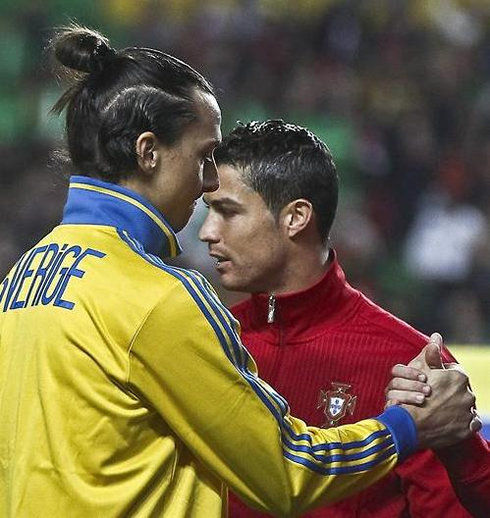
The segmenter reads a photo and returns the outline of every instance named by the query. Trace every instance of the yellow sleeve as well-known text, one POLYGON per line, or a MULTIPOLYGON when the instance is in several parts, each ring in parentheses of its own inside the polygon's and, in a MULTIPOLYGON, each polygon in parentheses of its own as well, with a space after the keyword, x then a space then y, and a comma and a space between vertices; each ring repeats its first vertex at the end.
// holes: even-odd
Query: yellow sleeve
POLYGON ((314 428, 291 416, 286 401, 254 373, 253 363, 237 334, 237 322, 222 304, 203 277, 193 272, 179 270, 174 274, 179 280, 152 311, 132 344, 130 382, 155 408, 196 457, 221 478, 236 493, 255 507, 280 516, 294 516, 316 506, 341 499, 370 485, 394 468, 400 455, 406 455, 415 448, 416 437, 414 424, 409 414, 403 409, 394 407, 377 418, 331 429, 314 428))

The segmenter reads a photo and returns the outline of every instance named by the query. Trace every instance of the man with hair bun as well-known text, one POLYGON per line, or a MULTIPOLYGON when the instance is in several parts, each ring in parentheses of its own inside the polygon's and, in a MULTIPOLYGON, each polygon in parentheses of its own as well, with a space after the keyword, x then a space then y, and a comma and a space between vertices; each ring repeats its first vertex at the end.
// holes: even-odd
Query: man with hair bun
MULTIPOLYGON (((379 412, 384 406, 385 389, 393 364, 408 362, 422 350, 427 341, 425 336, 380 308, 347 283, 335 251, 329 246, 329 237, 337 206, 338 182, 335 164, 328 147, 309 130, 278 119, 239 125, 214 151, 220 177, 220 189, 203 195, 209 211, 200 231, 200 238, 207 243, 222 284, 226 289, 248 293, 252 296, 231 309, 241 323, 243 342, 257 362, 259 375, 283 394, 291 406, 291 412, 310 424, 332 430, 351 424, 379 412)), ((382 518, 407 516, 453 518, 469 516, 456 497, 444 467, 431 450, 414 454, 375 485, 337 504, 311 511, 307 517, 345 517, 360 516, 382 518)), ((490 475, 490 461, 475 473, 475 461, 464 466, 459 455, 449 466, 459 484, 465 479, 464 497, 458 492, 468 509, 490 517, 490 503, 481 503, 485 490, 484 477, 490 475)), ((249 518, 264 515, 251 509, 236 498, 230 498, 231 518, 249 518)), ((425 401, 429 387, 415 378, 415 391, 403 395, 405 403, 420 404, 416 398, 425 401)), ((458 443, 452 450, 481 452, 482 438, 475 436, 469 446, 458 443)), ((442 349, 445 362, 454 361, 448 350, 442 349)), ((430 377, 430 372, 417 372, 417 376, 430 377)), ((473 425, 477 430, 480 424, 476 416, 473 425)), ((403 388, 399 380, 391 382, 403 388)))
POLYGON ((0 286, 0 515, 7 517, 185 517, 211 518, 226 515, 227 486, 255 507, 279 516, 296 516, 315 506, 344 498, 383 477, 417 448, 456 442, 468 435, 474 397, 467 391, 466 382, 443 370, 433 371, 433 395, 424 407, 392 407, 375 418, 330 431, 310 427, 290 415, 286 401, 256 374, 255 364, 240 341, 238 325, 203 276, 194 271, 168 266, 163 259, 180 253, 176 233, 186 225, 200 196, 218 189, 218 175, 212 152, 221 139, 221 113, 211 84, 190 66, 160 51, 133 47, 115 51, 104 36, 75 25, 55 36, 51 48, 57 60, 74 79, 54 108, 66 112, 66 138, 72 173, 62 222, 18 260, 0 286))

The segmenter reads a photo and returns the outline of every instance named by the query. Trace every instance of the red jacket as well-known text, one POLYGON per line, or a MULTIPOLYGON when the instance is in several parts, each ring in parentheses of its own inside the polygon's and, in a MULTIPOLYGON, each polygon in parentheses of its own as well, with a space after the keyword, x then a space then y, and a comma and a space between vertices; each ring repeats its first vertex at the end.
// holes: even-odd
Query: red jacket
MULTIPOLYGON (((231 309, 242 325, 242 340, 257 362, 260 375, 286 398, 293 414, 316 426, 327 426, 352 423, 377 415, 383 410, 385 397, 384 391, 391 377, 390 371, 395 363, 407 363, 418 354, 427 341, 427 337, 379 307, 346 283, 345 275, 335 259, 324 277, 314 286, 304 291, 278 296, 272 302, 266 294, 255 295, 231 309), (273 313, 274 322, 268 324, 268 313, 273 313)), ((431 451, 423 451, 414 455, 396 468, 394 472, 363 492, 340 503, 308 513, 308 517, 333 517, 337 518, 358 516, 382 518, 407 516, 425 518, 457 518, 470 516, 458 501, 444 467, 431 451)), ((230 495, 230 518, 267 516, 251 510, 230 495)), ((446 350, 446 362, 453 359, 446 350)))
POLYGON ((460 500, 475 518, 490 518, 490 443, 482 438, 479 433, 466 441, 437 452, 438 457, 442 460, 449 474, 460 500))

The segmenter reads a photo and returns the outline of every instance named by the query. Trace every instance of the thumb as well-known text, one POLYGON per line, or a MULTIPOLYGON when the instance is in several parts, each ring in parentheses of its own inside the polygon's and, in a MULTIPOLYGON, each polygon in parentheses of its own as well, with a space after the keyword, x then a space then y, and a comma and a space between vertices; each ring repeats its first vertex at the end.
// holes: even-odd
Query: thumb
POLYGON ((443 340, 442 336, 438 333, 433 333, 430 337, 429 342, 426 347, 426 361, 430 368, 435 369, 445 369, 442 361, 441 351, 443 346, 443 340))
POLYGON ((424 349, 425 349, 425 359, 428 366, 432 369, 444 369, 441 356, 441 351, 438 345, 433 342, 429 342, 424 349))
POLYGON ((427 362, 426 355, 427 348, 432 344, 429 343, 422 349, 418 355, 409 362, 408 366, 414 368, 427 374, 430 372, 430 367, 427 362))
POLYGON ((442 368, 442 361, 440 355, 440 347, 442 344, 442 338, 438 333, 434 333, 430 338, 428 343, 420 352, 408 365, 411 367, 415 368, 428 374, 431 368, 442 368))

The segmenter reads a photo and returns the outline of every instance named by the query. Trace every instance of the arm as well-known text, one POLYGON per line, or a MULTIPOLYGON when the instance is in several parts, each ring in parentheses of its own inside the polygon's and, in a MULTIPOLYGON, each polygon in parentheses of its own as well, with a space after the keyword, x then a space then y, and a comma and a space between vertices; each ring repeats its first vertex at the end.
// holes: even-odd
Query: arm
POLYGON ((445 468, 432 450, 423 450, 409 457, 394 470, 399 479, 401 488, 407 502, 408 514, 413 518, 424 518, 428 516, 432 518, 444 518, 448 516, 452 518, 468 518, 469 514, 463 507, 454 491, 445 468))
MULTIPOLYGON (((318 505, 333 502, 365 488, 393 469, 399 459, 414 450, 416 441, 415 425, 407 410, 399 408, 390 409, 376 419, 369 419, 356 424, 326 430, 309 427, 301 421, 290 416, 287 404, 281 396, 255 375, 255 365, 242 345, 237 334, 237 323, 219 301, 202 278, 184 271, 182 284, 177 283, 151 312, 134 340, 131 352, 131 373, 129 379, 131 387, 149 401, 192 452, 242 498, 261 509, 281 515, 292 516, 318 505)), ((421 415, 428 417, 439 412, 418 409, 413 413, 421 423, 425 422, 421 415)))
MULTIPOLYGON (((434 450, 446 469, 455 491, 462 504, 476 517, 490 516, 490 445, 478 434, 474 434, 469 438, 452 446, 434 450)), ((393 368, 394 377, 387 389, 387 405, 404 403, 409 404, 423 404, 428 392, 423 393, 424 384, 421 380, 428 377, 424 362, 412 364, 407 366, 398 365, 393 368)), ((476 414, 469 426, 476 432, 481 426, 481 422, 476 414)), ((435 350, 431 350, 428 355, 433 357, 428 363, 436 363, 442 360, 436 358, 435 350)), ((447 351, 444 355, 445 360, 454 360, 447 351)), ((437 337, 438 346, 442 346, 442 341, 437 337)))
POLYGON ((484 440, 480 434, 476 434, 467 440, 447 448, 437 450, 436 453, 445 466, 456 493, 465 507, 476 517, 481 518, 490 516, 490 443, 484 440))
POLYGON ((155 307, 134 339, 131 352, 130 386, 152 405, 196 457, 217 475, 242 498, 260 509, 283 516, 294 516, 316 505, 337 500, 361 490, 387 473, 395 466, 400 455, 406 455, 414 449, 416 440, 413 422, 408 413, 401 409, 391 409, 378 420, 366 420, 358 424, 330 430, 309 428, 301 421, 290 416, 286 402, 272 389, 254 374, 255 366, 240 342, 235 329, 236 322, 211 293, 202 290, 197 279, 194 283, 196 299, 190 297, 188 291, 178 285, 155 307))

